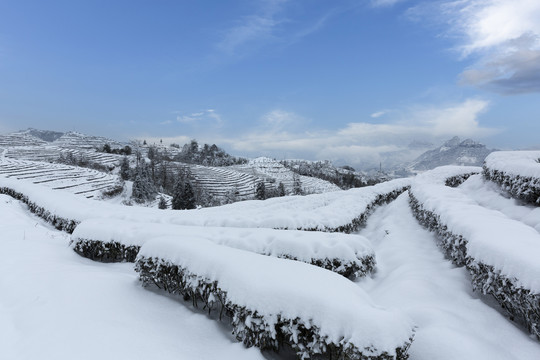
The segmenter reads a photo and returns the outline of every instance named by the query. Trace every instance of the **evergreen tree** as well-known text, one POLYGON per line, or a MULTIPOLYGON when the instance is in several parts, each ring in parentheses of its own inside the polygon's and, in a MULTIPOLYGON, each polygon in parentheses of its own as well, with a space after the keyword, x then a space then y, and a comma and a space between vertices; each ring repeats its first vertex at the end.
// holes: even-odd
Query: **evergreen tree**
POLYGON ((285 196, 286 194, 284 184, 281 182, 279 182, 278 189, 278 196, 281 197, 285 196))
POLYGON ((164 197, 162 196, 160 196, 160 198, 158 206, 159 209, 167 209, 167 203, 164 197))
POLYGON ((294 173, 293 176, 293 194, 296 195, 302 195, 303 193, 302 184, 298 174, 294 173))
POLYGON ((193 187, 190 181, 186 181, 185 185, 184 186, 182 198, 183 198, 183 205, 184 205, 183 209, 194 209, 196 208, 196 204, 195 195, 193 189, 193 187))
POLYGON ((123 180, 127 180, 129 179, 130 171, 130 167, 129 162, 127 156, 124 156, 121 162, 120 169, 120 175, 123 180))
POLYGON ((172 207, 172 209, 176 210, 180 210, 183 209, 183 202, 184 182, 184 178, 181 176, 179 176, 173 190, 172 207))
POLYGON ((148 201, 154 200, 157 194, 157 190, 151 179, 146 162, 142 161, 137 164, 135 171, 135 176, 132 191, 132 197, 135 201, 140 203, 148 201))
POLYGON ((256 189, 256 193, 255 198, 258 200, 265 200, 266 198, 266 190, 264 182, 259 182, 257 185, 256 189))

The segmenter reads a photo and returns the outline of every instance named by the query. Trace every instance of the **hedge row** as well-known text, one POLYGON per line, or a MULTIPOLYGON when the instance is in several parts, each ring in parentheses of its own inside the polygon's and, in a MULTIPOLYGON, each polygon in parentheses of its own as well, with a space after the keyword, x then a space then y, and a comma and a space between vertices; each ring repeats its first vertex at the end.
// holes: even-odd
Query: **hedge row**
POLYGON ((450 177, 445 180, 445 185, 449 187, 453 187, 453 188, 457 187, 467 180, 470 176, 478 174, 476 173, 473 172, 469 173, 461 174, 453 176, 450 177))
MULTIPOLYGON (((365 211, 361 214, 353 219, 349 224, 342 225, 337 227, 330 227, 326 226, 324 229, 318 228, 298 228, 295 230, 313 231, 336 232, 340 232, 348 234, 352 233, 357 231, 365 225, 368 218, 372 213, 376 207, 390 202, 396 199, 400 195, 406 191, 411 187, 409 186, 404 186, 404 187, 397 189, 391 191, 387 193, 377 195, 375 199, 370 203, 366 207, 365 211)), ((276 228, 278 229, 289 230, 288 228, 276 228)))
POLYGON ((485 179, 495 182, 504 190, 510 193, 513 197, 534 205, 540 206, 540 178, 515 175, 511 175, 499 170, 491 169, 484 165, 483 170, 483 175, 485 179))
POLYGON ((440 216, 433 212, 425 209, 411 192, 410 197, 410 205, 413 212, 418 221, 429 230, 435 232, 440 241, 439 245, 443 248, 447 256, 458 266, 465 266, 471 275, 473 288, 485 295, 492 295, 497 301, 511 316, 512 320, 516 319, 526 325, 530 333, 540 340, 540 294, 534 293, 528 289, 518 286, 518 280, 514 278, 509 278, 503 275, 491 266, 478 261, 467 254, 467 240, 463 236, 452 233, 441 220, 440 216))
MULTIPOLYGON (((115 241, 106 242, 97 240, 83 239, 72 239, 71 244, 75 252, 82 256, 95 261, 99 261, 107 263, 112 262, 135 262, 138 254, 140 250, 140 246, 134 245, 128 245, 115 241)), ((368 255, 361 258, 361 264, 354 262, 345 262, 340 259, 312 259, 308 263, 337 273, 352 280, 365 276, 374 270, 376 263, 374 255, 368 255)), ((295 257, 286 255, 276 256, 278 257, 298 261, 302 261, 295 257)), ((261 254, 265 255, 271 256, 267 254, 261 254)))
POLYGON ((144 287, 152 284, 172 294, 177 294, 183 297, 185 301, 191 300, 192 304, 197 308, 201 303, 203 310, 219 312, 220 321, 225 314, 230 319, 233 327, 232 332, 236 339, 248 347, 254 346, 264 349, 277 351, 286 344, 290 345, 300 359, 308 359, 315 355, 323 355, 335 360, 351 360, 355 359, 378 360, 408 359, 407 351, 410 346, 412 339, 401 347, 396 349, 396 355, 391 355, 387 352, 383 352, 377 355, 372 355, 377 349, 370 348, 362 349, 344 338, 338 342, 333 342, 326 336, 321 335, 320 329, 310 322, 297 317, 291 318, 278 314, 271 319, 261 315, 256 311, 234 303, 228 299, 227 292, 221 289, 218 281, 211 281, 171 262, 159 258, 142 256, 137 259, 135 268, 144 287))
POLYGON ((75 220, 63 218, 53 214, 44 208, 31 201, 27 196, 8 187, 0 187, 0 194, 4 194, 12 197, 26 204, 31 212, 40 217, 55 227, 56 229, 67 232, 71 234, 77 226, 79 222, 75 220))

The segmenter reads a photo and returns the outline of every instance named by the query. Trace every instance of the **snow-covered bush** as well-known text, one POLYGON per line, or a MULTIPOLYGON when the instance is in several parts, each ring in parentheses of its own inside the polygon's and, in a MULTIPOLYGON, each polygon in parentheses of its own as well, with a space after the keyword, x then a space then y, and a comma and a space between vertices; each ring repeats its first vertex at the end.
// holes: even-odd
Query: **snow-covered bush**
POLYGON ((162 236, 177 236, 187 241, 201 237, 215 243, 260 254, 306 262, 338 273, 352 279, 366 275, 372 271, 375 265, 375 256, 369 240, 359 235, 353 235, 334 233, 277 230, 260 228, 256 229, 181 226, 164 224, 134 222, 110 219, 89 219, 80 223, 72 235, 72 246, 77 253, 92 260, 107 261, 134 261, 139 248, 149 239, 162 236))
POLYGON ((444 185, 449 172, 457 168, 442 167, 417 177, 410 188, 410 206, 419 222, 437 234, 441 246, 445 251, 447 256, 458 266, 466 266, 471 275, 474 289, 493 296, 510 315, 524 322, 530 331, 540 340, 540 262, 540 234, 533 229, 498 212, 481 207, 459 189, 453 189, 444 185))
POLYGON ((61 217, 50 212, 29 199, 26 195, 13 189, 9 187, 4 186, 0 186, 0 194, 4 194, 9 196, 26 204, 31 212, 40 217, 55 227, 56 229, 65 231, 69 233, 73 232, 78 223, 77 220, 61 217))
POLYGON ((480 173, 471 172, 467 172, 467 173, 455 175, 450 177, 446 178, 445 183, 446 186, 453 187, 457 187, 467 180, 470 176, 480 173))
POLYGON ((520 199, 526 202, 540 206, 540 164, 538 160, 540 157, 540 151, 501 151, 492 153, 486 158, 484 165, 484 177, 500 185, 502 189, 509 192, 514 197, 520 199))
POLYGON ((177 294, 208 311, 227 315, 232 321, 233 335, 247 346, 255 346, 265 349, 279 350, 284 344, 289 344, 301 359, 306 359, 321 354, 330 355, 332 359, 408 359, 407 351, 412 341, 414 326, 408 318, 394 310, 389 310, 373 305, 368 295, 355 284, 332 272, 300 262, 265 256, 215 244, 201 238, 196 241, 184 241, 178 238, 156 238, 143 245, 136 262, 136 269, 144 286, 154 285, 173 294, 177 294))

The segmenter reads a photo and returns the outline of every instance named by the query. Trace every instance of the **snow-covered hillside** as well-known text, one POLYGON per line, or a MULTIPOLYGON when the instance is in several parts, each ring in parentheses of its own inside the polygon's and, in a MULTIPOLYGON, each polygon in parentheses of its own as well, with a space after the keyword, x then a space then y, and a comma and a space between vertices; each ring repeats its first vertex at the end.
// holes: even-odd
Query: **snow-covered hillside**
MULTIPOLYGON (((0 265, 0 300, 0 358, 19 360, 53 354, 55 359, 97 357, 99 351, 93 348, 78 357, 85 344, 101 344, 99 349, 116 358, 128 357, 253 359, 262 358, 261 352, 245 348, 234 341, 278 352, 263 354, 268 359, 319 358, 393 360, 418 359, 488 359, 531 360, 540 358, 540 219, 535 196, 540 172, 540 152, 493 153, 483 167, 443 166, 409 179, 397 179, 372 186, 301 196, 286 196, 194 210, 167 210, 123 206, 110 201, 95 201, 103 189, 113 191, 119 176, 67 165, 7 158, 13 146, 0 153, 0 247, 6 255, 0 265)), ((222 178, 215 191, 228 187, 224 179, 236 174, 237 181, 252 185, 258 178, 272 183, 286 180, 291 171, 270 159, 258 159, 243 167, 227 168, 184 165, 198 170, 199 181, 222 178)), ((19 154, 30 147, 19 146, 19 154)))

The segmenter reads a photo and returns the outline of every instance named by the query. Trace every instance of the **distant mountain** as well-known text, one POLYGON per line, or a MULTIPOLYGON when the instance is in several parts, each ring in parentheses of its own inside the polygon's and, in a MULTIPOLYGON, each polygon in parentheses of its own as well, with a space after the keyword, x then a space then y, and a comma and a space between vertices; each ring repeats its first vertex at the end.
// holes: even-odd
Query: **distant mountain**
POLYGON ((487 155, 495 150, 489 149, 484 145, 471 139, 462 140, 457 136, 445 142, 442 146, 435 149, 427 151, 421 155, 407 166, 407 170, 414 172, 419 171, 423 171, 433 169, 439 166, 448 165, 459 165, 482 166, 484 160, 487 155))

